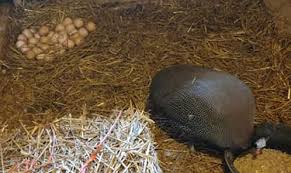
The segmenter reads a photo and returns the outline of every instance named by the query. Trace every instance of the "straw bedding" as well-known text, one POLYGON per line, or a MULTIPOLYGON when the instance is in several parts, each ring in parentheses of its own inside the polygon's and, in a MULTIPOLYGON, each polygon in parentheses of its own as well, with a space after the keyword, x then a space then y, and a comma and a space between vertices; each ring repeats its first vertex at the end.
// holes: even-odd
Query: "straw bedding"
POLYGON ((143 113, 138 111, 130 110, 122 113, 118 116, 118 112, 114 113, 110 118, 99 115, 95 115, 95 119, 88 119, 84 114, 78 118, 74 118, 69 115, 56 120, 51 123, 43 125, 39 124, 32 127, 26 127, 20 120, 19 125, 20 128, 15 130, 11 133, 6 133, 7 129, 3 125, 1 136, 0 147, 2 172, 82 172, 82 169, 93 152, 99 148, 95 145, 102 145, 102 149, 97 150, 96 161, 87 166, 87 172, 141 172, 154 173, 161 172, 155 149, 151 134, 148 125, 151 121, 147 119, 143 113), (104 139, 104 143, 100 142, 104 139))
MULTIPOLYGON (((88 112, 93 113, 106 114, 115 108, 122 109, 131 105, 142 110, 147 97, 148 89, 151 78, 158 70, 169 65, 179 63, 188 63, 205 66, 222 70, 232 73, 248 84, 253 91, 257 102, 257 123, 266 120, 275 122, 282 121, 291 125, 291 91, 290 87, 291 71, 290 42, 288 38, 279 36, 272 19, 261 0, 238 0, 218 1, 180 0, 174 1, 164 0, 160 6, 154 3, 135 6, 135 3, 123 4, 114 3, 103 5, 94 0, 66 0, 43 4, 29 4, 24 8, 17 8, 10 19, 11 27, 9 33, 10 43, 5 58, 1 61, 1 68, 6 70, 0 76, 1 107, 0 112, 0 119, 12 128, 18 125, 16 120, 22 120, 23 124, 31 124, 32 121, 40 123, 50 122, 55 118, 69 114, 78 115, 82 112, 80 105, 86 104, 88 112), (33 25, 48 23, 57 23, 66 16, 79 17, 94 20, 97 24, 96 32, 91 34, 86 43, 81 46, 68 51, 51 63, 45 63, 27 60, 14 46, 17 36, 23 29, 33 25)), ((162 168, 166 172, 221 172, 221 162, 219 157, 215 157, 199 152, 192 152, 184 145, 171 140, 159 129, 153 126, 162 168)))
POLYGON ((270 149, 265 149, 261 155, 260 155, 255 159, 254 160, 252 154, 248 154, 235 160, 234 164, 240 173, 273 173, 277 172, 284 173, 290 173, 291 171, 291 158, 288 154, 278 151, 270 149))

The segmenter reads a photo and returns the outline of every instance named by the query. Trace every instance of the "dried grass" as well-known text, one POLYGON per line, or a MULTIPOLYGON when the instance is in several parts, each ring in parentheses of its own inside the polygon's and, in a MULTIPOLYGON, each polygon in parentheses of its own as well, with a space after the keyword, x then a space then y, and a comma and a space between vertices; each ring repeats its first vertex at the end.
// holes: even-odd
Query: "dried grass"
MULTIPOLYGON (((72 113, 72 115, 78 115, 82 112, 79 105, 87 105, 88 112, 96 112, 100 114, 106 114, 116 107, 120 109, 126 108, 131 104, 140 109, 144 108, 148 92, 148 86, 153 75, 160 69, 172 64, 181 63, 187 63, 200 65, 227 71, 237 76, 249 85, 253 91, 257 102, 257 114, 256 121, 281 121, 291 125, 291 111, 290 88, 291 75, 290 40, 278 35, 272 18, 267 12, 261 0, 220 0, 215 2, 207 0, 164 0, 162 6, 151 4, 145 4, 140 8, 135 8, 134 3, 127 4, 113 4, 102 5, 94 0, 65 0, 59 3, 37 4, 29 5, 24 9, 18 8, 11 17, 10 44, 5 59, 0 61, 6 71, 6 75, 0 75, 0 87, 1 119, 7 122, 11 128, 17 125, 17 120, 21 119, 24 124, 46 121, 72 113), (87 43, 66 53, 53 63, 43 63, 27 61, 13 46, 17 35, 23 28, 41 23, 54 22, 61 20, 65 16, 73 16, 88 17, 97 23, 97 31, 89 37, 87 43)), ((159 158, 162 158, 162 167, 165 172, 221 172, 220 159, 204 154, 190 152, 186 146, 171 140, 162 132, 154 126, 155 138, 159 146, 159 158), (166 151, 173 150, 171 157, 166 151)))
POLYGON ((255 160, 251 154, 247 154, 239 157, 234 161, 234 165, 238 170, 241 173, 275 173, 273 172, 287 173, 291 172, 291 159, 290 154, 279 151, 271 149, 264 149, 263 154, 259 155, 255 160))
POLYGON ((112 117, 108 118, 108 116, 96 115, 94 119, 90 119, 83 115, 78 118, 73 118, 71 115, 63 117, 45 125, 37 124, 32 127, 27 127, 20 120, 19 128, 12 132, 6 133, 8 129, 2 128, 0 147, 2 172, 64 172, 85 172, 80 168, 87 167, 87 172, 140 172, 154 173, 161 172, 150 130, 149 131, 148 125, 151 121, 147 119, 143 113, 139 111, 128 110, 130 111, 120 113, 117 119, 117 113, 114 113, 112 117), (91 164, 85 165, 94 152, 97 148, 101 149, 96 152, 91 164), (102 145, 102 149, 98 146, 102 145))

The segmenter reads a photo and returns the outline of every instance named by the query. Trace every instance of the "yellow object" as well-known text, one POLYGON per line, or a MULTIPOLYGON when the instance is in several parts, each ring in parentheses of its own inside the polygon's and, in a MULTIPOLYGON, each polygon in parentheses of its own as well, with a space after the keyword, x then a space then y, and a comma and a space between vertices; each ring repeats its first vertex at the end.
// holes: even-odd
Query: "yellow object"
POLYGON ((77 18, 74 20, 74 24, 76 28, 81 28, 84 24, 83 20, 81 18, 77 18))
POLYGON ((42 36, 47 35, 49 32, 50 31, 48 27, 46 26, 41 26, 39 30, 39 34, 42 36))
POLYGON ((96 29, 96 24, 95 23, 90 21, 91 22, 88 22, 86 27, 89 32, 95 31, 96 29))
POLYGON ((291 156, 283 152, 271 149, 264 149, 262 154, 258 155, 255 159, 253 158, 252 154, 248 154, 244 157, 238 158, 235 160, 234 165, 238 170, 241 173, 291 173, 291 156))

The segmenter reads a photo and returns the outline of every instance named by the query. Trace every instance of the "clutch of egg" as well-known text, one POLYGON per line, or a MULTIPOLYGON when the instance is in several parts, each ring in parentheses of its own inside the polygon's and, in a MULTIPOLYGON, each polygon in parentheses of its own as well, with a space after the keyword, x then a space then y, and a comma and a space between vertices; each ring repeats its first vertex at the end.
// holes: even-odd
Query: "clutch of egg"
POLYGON ((83 43, 85 39, 89 34, 89 32, 92 32, 96 30, 96 26, 95 23, 90 21, 85 23, 83 19, 79 18, 73 19, 66 17, 62 22, 56 25, 54 29, 50 30, 49 26, 43 25, 38 28, 34 28, 24 29, 22 33, 17 37, 16 47, 29 59, 50 61, 54 59, 54 54, 60 54, 64 53, 66 49, 70 49, 83 43))

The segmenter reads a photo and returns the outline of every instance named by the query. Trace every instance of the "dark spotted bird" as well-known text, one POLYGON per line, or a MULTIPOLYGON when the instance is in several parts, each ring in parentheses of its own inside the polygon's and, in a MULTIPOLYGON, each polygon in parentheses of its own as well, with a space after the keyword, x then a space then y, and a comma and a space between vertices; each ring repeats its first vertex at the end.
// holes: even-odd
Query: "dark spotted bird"
POLYGON ((224 160, 230 172, 237 172, 232 163, 235 155, 252 147, 258 151, 265 146, 269 136, 274 132, 273 128, 260 126, 257 128, 259 133, 255 134, 254 120, 256 112, 256 108, 255 99, 250 88, 246 84, 236 77, 228 73, 207 68, 185 64, 180 65, 175 65, 165 68, 160 71, 153 77, 149 90, 149 95, 146 109, 150 114, 151 118, 155 120, 160 127, 166 131, 173 137, 192 145, 196 148, 201 148, 220 153, 224 153, 224 160))

